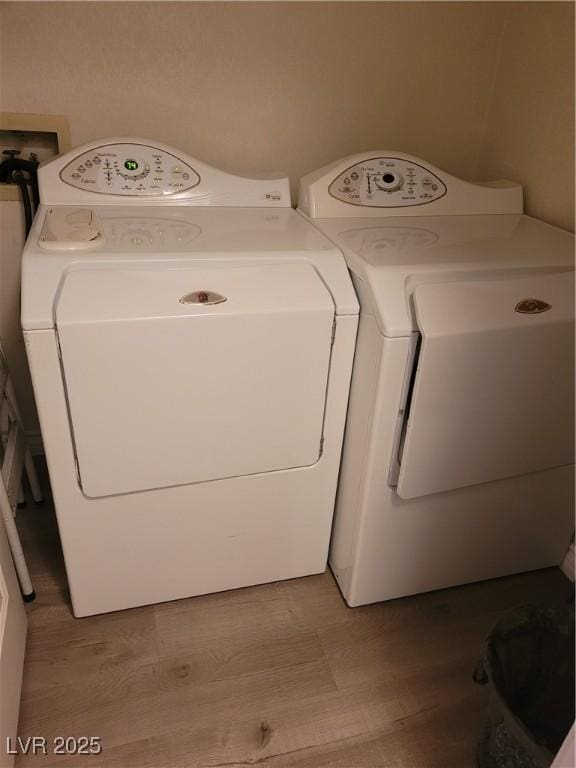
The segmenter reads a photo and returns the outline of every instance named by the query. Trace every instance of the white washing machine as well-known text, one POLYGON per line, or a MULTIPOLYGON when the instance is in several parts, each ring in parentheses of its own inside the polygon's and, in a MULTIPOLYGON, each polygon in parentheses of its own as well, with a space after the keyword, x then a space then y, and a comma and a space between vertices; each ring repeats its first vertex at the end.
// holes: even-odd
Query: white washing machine
POLYGON ((330 563, 347 603, 354 606, 561 563, 573 532, 574 442, 574 236, 522 214, 522 187, 504 182, 481 185, 466 183, 416 158, 401 153, 371 152, 346 158, 301 179, 299 209, 343 251, 362 307, 330 558, 330 563))
POLYGON ((322 572, 326 565, 358 318, 356 297, 341 252, 290 207, 288 179, 250 180, 226 174, 166 146, 137 139, 112 139, 87 144, 42 166, 39 173, 41 204, 23 254, 22 321, 75 615, 80 616, 322 572))

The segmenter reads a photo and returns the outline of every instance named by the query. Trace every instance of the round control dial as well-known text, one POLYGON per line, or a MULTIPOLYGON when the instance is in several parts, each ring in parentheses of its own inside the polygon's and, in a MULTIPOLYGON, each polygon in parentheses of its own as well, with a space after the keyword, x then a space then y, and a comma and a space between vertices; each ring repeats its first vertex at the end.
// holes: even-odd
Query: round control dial
POLYGON ((145 178, 150 173, 150 167, 146 162, 138 158, 131 157, 116 161, 115 160, 116 172, 123 178, 129 180, 137 180, 145 178))
POLYGON ((377 188, 384 191, 394 191, 402 188, 404 181, 402 177, 399 173, 391 171, 385 171, 375 176, 374 181, 377 188))
POLYGON ((447 188, 443 181, 429 169, 407 158, 399 158, 391 156, 369 157, 346 168, 332 180, 328 188, 328 194, 336 199, 350 205, 371 208, 405 208, 409 206, 426 205, 444 196, 447 192, 447 188))

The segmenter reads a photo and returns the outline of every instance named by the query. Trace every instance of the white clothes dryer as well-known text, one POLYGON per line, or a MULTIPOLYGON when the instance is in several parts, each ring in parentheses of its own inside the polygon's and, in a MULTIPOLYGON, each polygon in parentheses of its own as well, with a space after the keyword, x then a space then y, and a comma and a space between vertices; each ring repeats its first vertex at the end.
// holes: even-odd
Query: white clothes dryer
POLYGON ((75 616, 82 616, 321 572, 326 565, 358 317, 356 297, 341 252, 290 207, 288 179, 253 180, 226 174, 159 143, 131 138, 92 142, 46 164, 39 171, 41 205, 24 250, 22 277, 22 321, 75 616))
POLYGON ((346 158, 301 179, 299 205, 301 212, 344 252, 362 306, 330 558, 330 563, 347 603, 354 606, 561 563, 573 533, 574 441, 574 236, 523 214, 522 187, 505 182, 481 185, 464 182, 419 159, 405 154, 375 151, 346 158))

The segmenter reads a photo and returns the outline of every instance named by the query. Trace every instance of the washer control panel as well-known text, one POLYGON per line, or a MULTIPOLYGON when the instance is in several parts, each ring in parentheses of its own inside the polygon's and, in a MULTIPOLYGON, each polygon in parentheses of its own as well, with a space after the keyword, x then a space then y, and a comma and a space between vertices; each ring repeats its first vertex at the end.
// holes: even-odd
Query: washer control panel
POLYGON ((423 205, 444 196, 447 191, 446 185, 430 170, 414 162, 392 157, 376 157, 361 161, 343 171, 329 184, 329 194, 336 199, 353 205, 382 208, 387 208, 423 205))
POLYGON ((142 144, 117 143, 99 146, 75 157, 60 172, 60 178, 64 183, 77 188, 97 193, 136 197, 173 195, 191 189, 200 183, 200 176, 193 168, 177 156, 159 148, 142 144))

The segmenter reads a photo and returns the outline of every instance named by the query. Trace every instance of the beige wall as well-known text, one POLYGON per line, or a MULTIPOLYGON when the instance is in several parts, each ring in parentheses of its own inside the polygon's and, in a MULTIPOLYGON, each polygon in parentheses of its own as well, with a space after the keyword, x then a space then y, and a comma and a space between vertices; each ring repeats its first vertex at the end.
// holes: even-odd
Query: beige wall
MULTIPOLYGON (((536 214, 568 226, 564 196, 572 181, 572 168, 562 160, 571 152, 570 93, 570 9, 553 3, 438 2, 238 3, 51 3, 1 3, 0 76, 0 107, 3 111, 63 114, 69 117, 73 145, 112 135, 134 135, 164 141, 212 164, 240 174, 282 169, 292 177, 294 187, 301 175, 342 156, 367 149, 397 149, 417 155, 463 178, 503 176, 528 184, 528 199, 536 214), (532 114, 535 83, 552 119, 526 120, 532 114), (542 185, 539 174, 547 157, 556 169, 554 188, 542 185), (557 91, 546 88, 543 65, 559 80, 557 91), (541 25, 550 30, 541 40, 534 37, 541 25), (516 101, 508 101, 511 82, 516 101)), ((0 314, 0 337, 13 351, 14 365, 22 369, 14 296, 18 272, 19 247, 0 239, 0 297, 8 296, 10 308, 0 314)), ((28 424, 33 425, 30 406, 28 424)))
POLYGON ((502 12, 492 3, 195 3, 191 2, 103 3, 25 3, 2 3, 5 32, 2 39, 2 110, 59 113, 69 116, 73 144, 116 134, 159 138, 208 162, 241 173, 281 168, 296 181, 299 176, 345 154, 375 147, 397 147, 420 155, 453 172, 468 176, 475 168, 502 31, 502 12))
POLYGON ((506 177, 524 183, 526 213, 574 232, 574 4, 570 2, 512 3, 507 14, 501 54, 489 110, 485 138, 482 143, 476 175, 480 179, 506 177))

